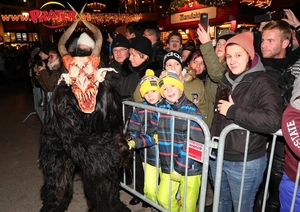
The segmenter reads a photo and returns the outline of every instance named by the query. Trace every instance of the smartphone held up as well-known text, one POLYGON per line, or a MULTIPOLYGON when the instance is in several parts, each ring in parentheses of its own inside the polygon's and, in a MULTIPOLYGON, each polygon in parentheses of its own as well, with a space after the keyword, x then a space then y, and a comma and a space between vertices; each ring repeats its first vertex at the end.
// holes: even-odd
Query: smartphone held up
POLYGON ((209 18, 208 13, 201 13, 200 16, 200 24, 204 29, 204 30, 208 31, 209 22, 209 18))

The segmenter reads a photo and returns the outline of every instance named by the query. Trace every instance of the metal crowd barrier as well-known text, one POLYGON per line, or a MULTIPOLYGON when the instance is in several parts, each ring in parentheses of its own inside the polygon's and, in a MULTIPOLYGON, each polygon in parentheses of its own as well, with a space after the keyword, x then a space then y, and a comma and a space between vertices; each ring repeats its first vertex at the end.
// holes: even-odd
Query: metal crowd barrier
MULTIPOLYGON (((31 115, 35 115, 34 114, 38 116, 38 117, 42 124, 45 116, 45 112, 43 107, 39 105, 40 100, 45 101, 46 98, 44 97, 47 95, 45 91, 42 91, 44 90, 40 88, 35 86, 36 85, 32 82, 33 91, 34 105, 34 109, 35 111, 28 114, 26 118, 22 121, 25 122, 31 115)), ((44 103, 45 105, 45 102, 44 103)))
MULTIPOLYGON (((224 128, 220 134, 218 145, 218 152, 217 163, 216 176, 214 184, 214 195, 213 208, 213 212, 218 212, 219 200, 220 194, 221 178, 223 163, 224 152, 225 140, 228 133, 233 130, 243 130, 247 133, 246 138, 245 152, 244 159, 244 164, 246 163, 247 159, 248 148, 250 131, 247 130, 235 124, 231 124, 224 128)), ((271 146, 270 154, 269 159, 267 166, 266 185, 264 189, 264 193, 262 205, 262 211, 265 211, 268 194, 269 185, 271 172, 274 155, 277 138, 279 136, 283 137, 281 129, 276 132, 277 133, 272 133, 272 142, 270 142, 271 146)), ((297 192, 300 173, 300 163, 299 161, 293 196, 290 212, 294 212, 294 205, 296 200, 296 196, 297 192)), ((238 212, 242 211, 241 210, 241 201, 243 189, 243 180, 245 176, 245 166, 243 166, 242 178, 240 191, 239 200, 238 212)))
MULTIPOLYGON (((157 112, 161 114, 167 114, 171 116, 171 118, 179 117, 188 120, 188 127, 191 120, 197 122, 203 130, 204 136, 204 142, 203 163, 203 167, 201 183, 201 189, 199 188, 200 195, 198 203, 199 207, 199 212, 204 211, 205 205, 206 192, 208 176, 209 164, 209 154, 212 148, 216 148, 216 143, 211 141, 210 137, 210 132, 205 122, 197 117, 188 114, 155 107, 129 101, 123 101, 123 114, 125 114, 125 108, 129 106, 133 109, 136 107, 139 108, 143 108, 146 110, 152 110, 157 112)), ((121 187, 125 190, 139 198, 150 205, 161 211, 165 212, 169 211, 162 207, 156 202, 151 201, 145 196, 140 193, 136 190, 135 182, 137 177, 135 171, 135 157, 139 157, 139 155, 134 155, 133 166, 133 186, 126 185, 126 177, 124 172, 123 177, 123 182, 121 182, 121 187)), ((186 194, 187 174, 187 167, 185 171, 185 176, 184 187, 185 189, 184 194, 186 194)), ((183 198, 185 202, 182 202, 183 207, 183 211, 185 211, 186 199, 187 198, 183 198)), ((171 192, 169 192, 169 209, 171 204, 171 192)), ((187 135, 188 139, 190 133, 188 129, 187 135)), ((156 169, 159 169, 157 161, 156 169)), ((187 149, 187 156, 189 153, 189 149, 187 149)), ((156 185, 156 192, 157 190, 159 185, 156 185)), ((126 123, 125 116, 124 116, 124 123, 126 123)), ((189 139, 187 145, 189 147, 189 139)), ((171 162, 173 159, 171 155, 171 157, 171 162)), ((147 123, 147 117, 145 121, 147 123)), ((173 138, 171 142, 174 142, 173 138)), ((144 172, 148 171, 144 169, 144 172)), ((187 164, 188 157, 186 161, 187 164)), ((170 180, 170 186, 171 182, 170 180)), ((171 185, 170 189, 171 190, 171 185)))
MULTIPOLYGON (((198 212, 204 212, 206 195, 207 179, 208 181, 209 163, 210 157, 215 157, 210 154, 212 149, 217 149, 218 152, 216 176, 214 184, 214 191, 213 212, 218 212, 220 195, 221 178, 223 162, 224 153, 225 139, 228 133, 233 130, 245 130, 247 134, 246 139, 244 163, 247 161, 247 157, 249 138, 250 132, 247 130, 235 124, 232 124, 224 128, 219 137, 211 138, 210 132, 204 121, 188 114, 163 109, 128 101, 123 101, 123 115, 125 112, 125 108, 131 107, 133 109, 136 107, 155 111, 161 114, 167 114, 174 118, 175 116, 194 121, 198 123, 202 129, 204 134, 203 170, 202 172, 201 187, 199 190, 200 194, 198 202, 198 212)), ((147 197, 136 191, 135 181, 136 181, 135 165, 135 158, 133 161, 133 185, 126 185, 126 177, 124 172, 123 178, 123 182, 121 182, 121 187, 125 190, 141 199, 160 211, 165 212, 169 211, 162 207, 156 202, 151 201, 147 197)), ((266 185, 264 189, 264 195, 262 205, 262 211, 265 211, 266 203, 268 195, 268 191, 272 165, 277 137, 282 135, 282 131, 280 130, 275 133, 271 134, 273 137, 270 143, 271 147, 270 155, 267 166, 266 185)), ((290 211, 293 212, 295 203, 300 173, 300 162, 298 165, 298 173, 297 173, 293 197, 290 211)), ((245 165, 243 168, 242 179, 245 177, 245 165)), ((241 200, 243 189, 243 185, 241 185, 240 198, 241 200)), ((240 200, 238 212, 241 212, 241 202, 240 200)), ((171 191, 169 194, 169 200, 171 199, 171 191)), ((124 123, 126 123, 126 117, 124 116, 124 123)), ((140 156, 134 154, 134 158, 140 156)), ((157 190, 159 185, 156 185, 156 192, 157 190)), ((187 137, 189 137, 189 132, 187 132, 187 137)), ((158 171, 158 161, 156 167, 158 171)), ((185 186, 187 182, 185 178, 185 186)), ((181 205, 185 206, 185 202, 181 205)), ((185 211, 185 207, 183 207, 183 211, 185 211)), ((187 167, 185 172, 187 174, 187 167)), ((145 173, 147 170, 143 169, 145 173)), ((169 201, 169 208, 171 204, 169 201)), ((145 121, 147 121, 147 117, 145 121)), ((186 194, 185 190, 184 194, 186 194)))

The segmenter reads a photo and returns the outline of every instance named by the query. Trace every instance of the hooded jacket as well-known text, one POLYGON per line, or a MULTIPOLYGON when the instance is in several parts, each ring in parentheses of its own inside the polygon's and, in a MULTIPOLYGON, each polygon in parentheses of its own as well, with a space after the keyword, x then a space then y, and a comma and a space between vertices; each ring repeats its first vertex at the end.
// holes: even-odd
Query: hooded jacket
MULTIPOLYGON (((265 70, 260 60, 260 58, 257 53, 253 61, 253 67, 236 77, 232 77, 231 72, 227 72, 220 82, 217 90, 216 101, 216 106, 220 98, 218 92, 222 89, 227 89, 228 93, 232 97, 234 104, 227 111, 226 117, 217 112, 214 115, 211 131, 211 136, 219 136, 223 129, 230 124, 234 123, 250 131, 248 155, 247 160, 249 161, 260 157, 265 154, 266 150, 267 133, 271 133, 275 132, 280 128, 282 111, 282 101, 277 83, 275 79, 266 74, 265 70)), ((243 161, 246 137, 246 132, 243 130, 235 130, 230 132, 226 138, 225 142, 224 159, 230 161, 243 161)))
MULTIPOLYGON (((190 130, 190 139, 200 143, 204 143, 204 136, 201 128, 196 122, 192 121, 190 123, 190 129, 187 129, 188 124, 187 120, 181 118, 177 118, 173 119, 169 114, 160 114, 158 128, 158 137, 159 153, 161 168, 163 173, 170 174, 172 167, 177 172, 184 176, 185 172, 186 162, 187 135, 187 131, 190 130), (172 128, 173 120, 175 120, 174 129, 174 142, 173 157, 173 161, 171 161, 172 143, 172 128)), ((164 104, 165 109, 167 109, 190 114, 198 117, 202 119, 201 115, 198 108, 183 94, 174 104, 164 104)), ((198 175, 202 173, 202 163, 201 163, 190 158, 188 160, 188 176, 198 175)))
MULTIPOLYGON (((296 178, 298 168, 298 164, 300 159, 300 139, 299 135, 300 131, 300 93, 300 78, 298 77, 295 81, 291 99, 289 104, 285 110, 283 114, 282 121, 282 129, 283 135, 286 141, 286 145, 284 146, 285 154, 285 159, 284 170, 288 177, 294 182, 296 178)), ((300 181, 299 184, 300 186, 300 181)))
MULTIPOLYGON (((159 114, 157 112, 150 110, 146 110, 142 108, 135 108, 131 117, 128 127, 127 131, 135 142, 135 149, 141 149, 140 154, 143 161, 153 166, 156 166, 156 159, 158 155, 158 149, 156 144, 153 138, 155 133, 157 135, 157 127, 159 118, 159 114), (145 161, 145 156, 147 157, 145 161), (147 123, 144 121, 147 120, 147 123), (145 153, 145 149, 146 151, 146 156, 145 153)), ((164 100, 162 98, 159 102, 151 106, 160 107, 164 104, 164 100)), ((141 104, 151 105, 145 101, 141 104)))

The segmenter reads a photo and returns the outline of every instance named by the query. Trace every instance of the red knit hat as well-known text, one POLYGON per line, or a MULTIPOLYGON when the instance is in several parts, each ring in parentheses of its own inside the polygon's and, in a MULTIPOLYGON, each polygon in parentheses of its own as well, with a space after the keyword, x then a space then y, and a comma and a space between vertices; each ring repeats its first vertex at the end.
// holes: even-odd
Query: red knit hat
POLYGON ((233 43, 237 44, 243 47, 243 48, 249 55, 252 61, 255 55, 254 45, 253 43, 254 39, 253 38, 253 34, 250 32, 245 32, 243 33, 242 33, 235 35, 228 40, 227 41, 225 45, 225 49, 228 44, 233 43))
POLYGON ((300 111, 289 104, 285 110, 282 117, 282 132, 287 144, 290 148, 296 155, 300 157, 300 111))

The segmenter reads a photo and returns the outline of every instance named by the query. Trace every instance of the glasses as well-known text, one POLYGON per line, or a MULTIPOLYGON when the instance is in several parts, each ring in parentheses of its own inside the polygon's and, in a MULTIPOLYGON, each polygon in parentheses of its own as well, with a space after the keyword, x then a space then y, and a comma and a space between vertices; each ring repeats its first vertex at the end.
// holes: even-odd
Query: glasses
POLYGON ((116 53, 118 52, 123 53, 128 50, 127 48, 124 48, 120 49, 112 49, 114 50, 111 52, 116 53))

